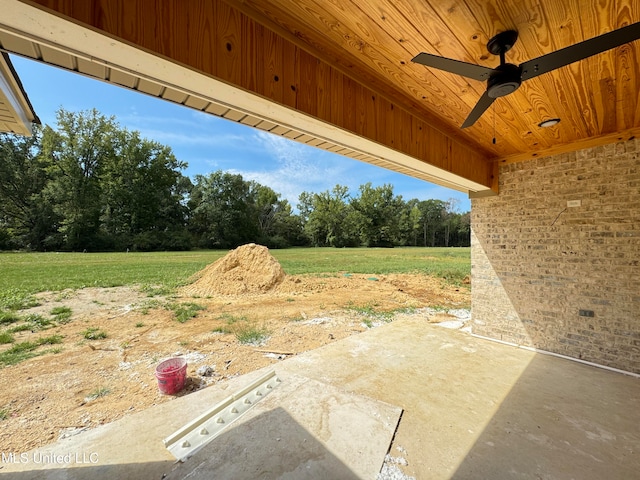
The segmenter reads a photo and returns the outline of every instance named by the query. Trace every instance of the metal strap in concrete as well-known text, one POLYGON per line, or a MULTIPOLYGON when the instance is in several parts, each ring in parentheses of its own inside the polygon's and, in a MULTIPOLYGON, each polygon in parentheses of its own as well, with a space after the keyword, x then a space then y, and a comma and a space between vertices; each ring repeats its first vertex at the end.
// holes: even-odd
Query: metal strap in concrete
POLYGON ((166 447, 178 460, 184 461, 205 445, 214 439, 259 401, 281 383, 274 370, 270 371, 238 392, 228 397, 206 412, 196 418, 163 440, 166 447))

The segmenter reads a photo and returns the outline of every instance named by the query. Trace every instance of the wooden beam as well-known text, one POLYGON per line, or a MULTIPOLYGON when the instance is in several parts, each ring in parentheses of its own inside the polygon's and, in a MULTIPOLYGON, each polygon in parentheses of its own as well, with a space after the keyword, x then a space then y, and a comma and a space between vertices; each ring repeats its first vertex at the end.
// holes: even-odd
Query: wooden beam
POLYGON ((34 0, 26 3, 39 6, 53 13, 139 49, 178 64, 319 120, 329 126, 317 135, 326 138, 327 132, 338 129, 368 140, 390 150, 391 154, 381 156, 388 159, 395 152, 467 180, 481 188, 491 188, 495 183, 491 165, 486 156, 457 138, 446 134, 424 119, 404 109, 272 31, 221 0, 192 0, 185 2, 174 0, 102 0, 89 3, 63 0, 34 0))
POLYGON ((640 126, 622 131, 596 137, 586 138, 575 142, 557 145, 547 149, 502 157, 493 158, 492 163, 505 164, 516 163, 543 157, 595 147, 614 143, 621 142, 640 137, 640 126))

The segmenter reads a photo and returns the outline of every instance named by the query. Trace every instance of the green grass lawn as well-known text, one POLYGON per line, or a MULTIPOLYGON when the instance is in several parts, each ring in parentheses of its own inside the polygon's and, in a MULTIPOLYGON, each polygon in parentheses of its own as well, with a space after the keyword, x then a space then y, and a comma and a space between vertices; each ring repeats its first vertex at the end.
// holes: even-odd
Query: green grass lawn
MULTIPOLYGON (((172 288, 185 283, 189 277, 210 263, 225 255, 228 251, 193 251, 189 252, 117 253, 0 253, 0 307, 7 306, 7 298, 44 291, 59 291, 67 288, 106 287, 125 285, 157 285, 172 288)), ((355 273, 377 275, 392 273, 423 273, 443 278, 451 283, 458 284, 470 273, 470 248, 413 248, 373 249, 295 248, 283 250, 270 250, 288 274, 324 274, 355 273)))

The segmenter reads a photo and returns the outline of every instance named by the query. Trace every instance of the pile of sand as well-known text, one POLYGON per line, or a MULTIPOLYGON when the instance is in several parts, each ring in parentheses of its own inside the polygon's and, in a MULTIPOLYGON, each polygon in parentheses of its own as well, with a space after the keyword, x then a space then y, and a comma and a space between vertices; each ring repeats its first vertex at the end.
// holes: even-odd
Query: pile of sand
POLYGON ((267 247, 251 243, 237 248, 231 251, 227 255, 206 267, 196 275, 196 280, 184 289, 185 294, 192 296, 236 295, 250 293, 266 293, 282 282, 285 277, 285 273, 278 261, 270 254, 267 247))

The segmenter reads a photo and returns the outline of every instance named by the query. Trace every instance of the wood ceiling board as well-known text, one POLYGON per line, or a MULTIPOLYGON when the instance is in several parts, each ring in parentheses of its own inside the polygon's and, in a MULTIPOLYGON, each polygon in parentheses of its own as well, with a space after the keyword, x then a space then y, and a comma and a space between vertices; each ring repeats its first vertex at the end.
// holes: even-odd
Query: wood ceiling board
MULTIPOLYGON (((607 131, 598 128, 597 122, 593 122, 594 108, 590 98, 600 89, 601 77, 592 76, 587 69, 590 61, 605 62, 607 55, 617 55, 617 49, 562 68, 524 83, 529 90, 528 97, 534 96, 531 92, 534 88, 542 101, 539 105, 547 104, 550 111, 550 117, 557 116, 564 119, 558 129, 558 136, 534 146, 529 150, 546 149, 559 142, 569 142, 592 136, 599 136, 607 131)), ((505 1, 505 15, 513 15, 515 28, 520 31, 520 38, 513 50, 517 62, 548 53, 552 51, 601 34, 621 26, 618 22, 608 22, 596 30, 585 32, 581 25, 588 24, 589 20, 600 15, 594 12, 597 2, 550 2, 528 2, 523 9, 505 1)), ((531 125, 543 119, 545 115, 537 114, 538 118, 532 118, 531 125)), ((507 98, 508 102, 521 91, 507 98)), ((605 7, 611 12, 612 3, 605 7)))
MULTIPOLYGON (((389 149, 385 145, 355 136, 350 132, 335 127, 296 111, 280 107, 243 92, 238 88, 215 80, 211 77, 168 61, 143 49, 136 49, 130 42, 124 43, 110 36, 100 34, 96 29, 90 29, 55 18, 45 12, 39 13, 33 8, 27 13, 18 7, 14 9, 15 3, 9 2, 9 24, 14 25, 41 44, 53 43, 59 49, 89 58, 98 58, 111 65, 118 65, 124 72, 137 72, 141 78, 148 78, 165 85, 179 85, 189 92, 200 92, 213 103, 240 106, 240 111, 262 112, 258 116, 301 126, 307 133, 324 138, 335 138, 341 145, 352 146, 359 151, 375 151, 391 160, 387 163, 393 168, 401 168, 406 164, 412 165, 418 178, 426 171, 436 181, 450 183, 462 191, 486 189, 486 175, 480 174, 480 181, 465 178, 458 173, 451 173, 412 158, 404 153, 389 149), (46 41, 38 35, 43 31, 35 26, 48 24, 46 41), (83 52, 76 50, 77 46, 82 46, 83 52)), ((394 125, 392 120, 382 124, 394 125)), ((110 19, 118 15, 104 15, 110 19)), ((473 153, 470 162, 474 163, 473 153)), ((447 164, 446 159, 439 163, 447 164)), ((1 6, 6 0, 0 0, 1 6)))
MULTIPOLYGON (((201 57, 215 56, 215 66, 219 71, 203 72, 245 89, 256 88, 255 74, 261 72, 256 63, 262 64, 262 59, 255 56, 255 39, 267 35, 275 35, 225 4, 218 2, 191 2, 177 14, 171 4, 159 4, 146 0, 135 3, 121 1, 101 4, 101 15, 90 15, 75 20, 87 23, 111 36, 121 37, 124 41, 180 63, 197 62, 199 57, 190 57, 190 52, 195 48, 207 49, 210 53, 201 57), (200 34, 188 19, 214 15, 207 24, 216 29, 214 46, 199 43, 200 34), (155 16, 151 14, 154 8, 160 9, 155 16), (247 68, 253 70, 253 74, 246 73, 247 68), (151 31, 147 24, 155 26, 151 31)), ((465 146, 429 126, 432 130, 433 141, 438 141, 447 146, 445 155, 429 158, 419 158, 438 168, 451 168, 453 173, 460 176, 475 175, 486 167, 481 148, 465 146), (451 163, 452 158, 460 159, 458 163, 451 163)), ((358 102, 358 98, 376 95, 371 91, 359 96, 359 90, 366 87, 332 69, 330 78, 341 86, 341 90, 325 88, 338 98, 337 105, 347 102, 347 107, 342 105, 342 123, 337 126, 359 135, 361 113, 348 107, 363 108, 358 102)), ((373 139, 412 157, 421 150, 399 133, 411 130, 408 113, 387 101, 389 108, 384 110, 384 115, 396 118, 385 123, 395 126, 393 130, 379 130, 373 139), (402 128, 402 123, 407 123, 406 128, 402 128)), ((323 90, 319 85, 305 83, 308 79, 299 68, 290 72, 297 77, 284 79, 293 87, 298 101, 292 107, 313 116, 316 108, 315 92, 323 90)), ((38 2, 59 9, 61 13, 71 16, 74 12, 73 7, 50 0, 42 0, 38 2)), ((305 63, 313 72, 313 64, 321 61, 300 50, 297 57, 300 63, 305 63)), ((468 179, 477 184, 486 184, 488 175, 483 172, 478 176, 468 179)), ((190 67, 197 69, 205 68, 201 63, 190 67)))
MULTIPOLYGON (((322 85, 349 83, 335 76, 333 65, 401 108, 416 105, 413 115, 431 125, 429 114, 421 113, 419 90, 424 90, 441 113, 439 131, 447 133, 459 129, 451 114, 460 116, 463 103, 468 105, 472 91, 464 87, 466 79, 454 78, 445 72, 425 73, 428 68, 409 64, 400 56, 426 42, 422 50, 493 67, 497 59, 486 52, 485 41, 499 30, 518 28, 521 38, 507 56, 508 61, 519 63, 578 41, 590 38, 623 25, 640 21, 639 2, 632 0, 597 2, 589 0, 525 0, 518 2, 483 0, 428 0, 420 2, 380 0, 364 3, 351 0, 324 3, 319 0, 245 0, 228 2, 283 36, 271 36, 264 28, 254 27, 238 11, 221 8, 220 2, 206 2, 201 8, 213 13, 217 25, 212 25, 206 14, 189 18, 199 35, 214 42, 216 56, 199 49, 189 49, 189 61, 224 67, 267 96, 282 97, 283 104, 295 106, 295 102, 337 120, 336 126, 344 122, 343 112, 332 107, 332 102, 321 90, 314 96, 306 87, 299 96, 297 82, 284 82, 284 78, 299 78, 300 52, 292 43, 326 62, 314 70, 320 77, 329 76, 333 81, 322 85), (261 65, 249 72, 237 68, 250 56, 268 53, 261 65), (231 39, 232 48, 243 52, 227 52, 225 39, 231 39)), ((498 158, 550 148, 635 127, 640 125, 638 86, 640 41, 631 44, 527 81, 516 93, 495 102, 497 144, 493 145, 493 112, 486 112, 477 125, 461 133, 451 135, 453 139, 473 138, 473 146, 498 158), (563 121, 554 131, 536 128, 538 122, 551 116, 559 116, 563 121)), ((130 18, 137 2, 129 2, 120 9, 103 9, 99 12, 84 4, 68 6, 76 17, 101 17, 104 23, 123 24, 118 15, 130 18)), ((367 113, 373 105, 363 101, 363 91, 357 89, 347 100, 365 105, 354 115, 358 133, 382 126, 379 118, 374 125, 367 113)), ((130 22, 127 28, 140 30, 146 39, 171 31, 158 20, 152 22, 145 18, 130 22)), ((173 3, 167 2, 166 12, 182 22, 187 14, 173 3)), ((165 53, 172 54, 180 50, 179 41, 171 39, 165 53)))
MULTIPOLYGON (((409 2, 398 4, 398 8, 403 10, 404 14, 419 31, 428 32, 431 24, 437 24, 435 18, 440 19, 447 27, 440 27, 438 46, 437 50, 430 53, 491 68, 495 68, 500 62, 499 57, 491 54, 487 49, 487 43, 495 31, 501 31, 507 29, 502 25, 487 29, 488 34, 484 32, 482 26, 476 19, 473 13, 464 2, 459 2, 453 6, 444 2, 432 2, 431 7, 435 15, 429 15, 428 10, 415 10, 409 9, 409 5, 414 5, 409 2), (446 28, 450 33, 448 37, 446 28), (466 53, 465 57, 460 55, 466 53)), ((509 101, 497 100, 493 105, 490 110, 477 121, 476 128, 487 132, 492 132, 491 139, 495 136, 500 138, 500 142, 493 147, 494 153, 506 147, 519 150, 528 149, 532 143, 531 137, 526 134, 517 136, 508 135, 512 128, 510 121, 514 118, 509 101)), ((469 113, 486 89, 486 84, 469 78, 467 83, 472 86, 480 85, 480 89, 465 116, 469 113)), ((531 109, 529 96, 521 95, 523 101, 519 108, 523 112, 531 109)), ((519 125, 526 132, 530 132, 524 125, 519 125)), ((451 77, 464 78, 451 73, 451 77)), ((448 75, 445 71, 436 75, 448 75)), ((535 129, 532 133, 535 138, 535 129)))
MULTIPOLYGON (((240 9, 250 17, 255 19, 294 44, 311 53, 336 69, 370 88, 390 101, 415 114, 419 113, 427 123, 438 125, 438 129, 447 135, 464 142, 468 141, 468 135, 459 129, 459 125, 445 124, 421 104, 416 102, 414 98, 394 88, 389 88, 390 84, 381 79, 379 73, 373 73, 368 66, 360 61, 360 56, 345 59, 345 51, 350 46, 326 41, 326 32, 332 33, 334 24, 323 21, 323 15, 317 13, 308 18, 308 16, 296 17, 298 3, 287 2, 242 0, 227 2, 235 8, 240 9), (310 18, 320 18, 318 30, 314 29, 310 18)), ((382 58, 377 62, 372 62, 374 71, 389 69, 388 65, 382 58)), ((489 154, 484 147, 476 146, 483 154, 489 154)), ((345 34, 345 38, 353 43, 353 35, 345 34)), ((308 4, 304 3, 302 12, 305 16, 308 4)), ((356 44, 366 47, 366 42, 356 41, 356 44)), ((414 91, 422 88, 421 84, 413 87, 414 91)), ((324 12, 324 3, 320 7, 320 12, 324 12)), ((435 101, 433 105, 441 105, 441 101, 435 101)), ((343 38, 338 34, 337 38, 340 42, 343 38)), ((291 65, 297 65, 297 61, 291 61, 291 65)), ((285 58, 295 58, 291 54, 285 58)), ((408 63, 406 58, 401 61, 408 63)))
MULTIPOLYGON (((424 110, 423 106, 415 102, 415 97, 426 95, 422 102, 427 102, 434 108, 438 109, 440 115, 448 117, 449 125, 439 124, 438 129, 455 138, 460 137, 468 138, 466 133, 458 128, 471 110, 471 106, 463 105, 459 102, 460 92, 451 90, 449 84, 460 79, 450 79, 436 87, 432 87, 432 79, 439 79, 424 66, 410 64, 409 60, 418 52, 410 53, 402 49, 401 58, 392 61, 388 61, 383 57, 378 58, 376 53, 370 55, 369 44, 360 39, 356 44, 362 46, 361 50, 356 48, 359 53, 358 58, 352 57, 352 63, 356 64, 359 59, 367 60, 370 66, 389 80, 384 88, 380 88, 378 92, 384 92, 384 96, 393 100, 413 112, 424 110), (411 70, 419 72, 411 85, 407 84, 402 87, 403 91, 409 90, 414 92, 411 99, 404 93, 404 99, 394 94, 394 91, 389 89, 389 85, 399 79, 407 79, 406 72, 411 70), (454 111, 459 111, 458 117, 451 117, 454 111), (404 61, 405 65, 399 63, 404 61)), ((318 31, 322 31, 323 26, 327 21, 325 11, 331 4, 314 4, 313 12, 304 17, 305 26, 313 26, 314 22, 318 31)), ((347 33, 339 34, 333 33, 334 25, 341 25, 348 22, 350 17, 346 16, 338 20, 334 19, 325 30, 332 35, 331 40, 347 38, 336 47, 336 52, 343 52, 352 47, 351 35, 347 33)), ((291 6, 287 0, 274 2, 270 1, 266 2, 273 8, 273 4, 282 5, 277 17, 272 18, 276 22, 285 23, 280 18, 286 16, 291 6)), ((354 77, 368 85, 377 83, 367 79, 366 75, 360 70, 359 75, 354 77)), ((429 124, 434 116, 430 113, 423 115, 429 124)), ((345 2, 340 4, 338 11, 344 10, 346 4, 352 4, 352 2, 345 2)), ((258 0, 245 2, 253 5, 265 3, 258 0)), ((482 151, 486 151, 486 147, 481 144, 476 147, 482 151)), ((378 42, 375 44, 383 47, 390 42, 378 42)), ((478 94, 471 103, 472 107, 480 96, 478 94)), ((389 40, 394 43, 400 43, 391 36, 389 40)), ((322 45, 321 51, 327 50, 327 45, 322 45)), ((355 67, 348 69, 352 76, 355 67)), ((363 20, 361 15, 358 19, 358 25, 363 20)), ((304 2, 305 8, 309 2, 304 2)))
MULTIPOLYGON (((495 103, 498 119, 496 127, 498 142, 495 147, 483 143, 487 131, 492 129, 491 115, 484 116, 473 132, 478 143, 500 155, 545 149, 559 142, 571 142, 581 138, 608 132, 612 123, 612 91, 617 94, 615 118, 616 129, 628 127, 630 122, 636 124, 637 89, 632 79, 637 77, 638 40, 632 44, 597 56, 599 69, 591 67, 594 60, 587 60, 526 82, 520 91, 495 103), (535 129, 538 122, 553 115, 563 117, 563 123, 555 136, 535 129), (606 72, 607 57, 615 58, 619 66, 611 72, 615 77, 604 78, 591 73, 595 71, 606 72), (603 94, 597 92, 603 85, 604 98, 597 103, 589 99, 603 94), (525 149, 504 148, 524 141, 525 149), (506 114, 506 127, 500 125, 500 119, 506 114), (627 105, 620 97, 626 94, 630 101, 627 105), (600 120, 595 120, 598 110, 600 120), (633 54, 625 54, 625 49, 633 54)), ((469 50, 488 57, 484 64, 494 66, 497 59, 486 52, 485 41, 498 31, 510 28, 522 30, 521 39, 507 55, 509 61, 519 63, 561 47, 599 35, 625 24, 617 17, 626 17, 626 24, 640 21, 638 2, 628 1, 602 3, 582 0, 552 1, 500 2, 477 0, 442 2, 434 0, 425 2, 424 11, 433 10, 452 31, 452 36, 440 41, 435 52, 463 60, 483 64, 480 58, 468 58, 469 50), (460 42, 462 46, 457 57, 443 49, 460 42), (592 32, 584 26, 590 23, 601 25, 592 32), (460 36, 464 32, 469 32, 465 37, 460 36)), ((288 0, 271 1, 254 0, 248 2, 261 12, 268 12, 274 18, 291 5, 288 0)), ((414 2, 393 2, 397 10, 403 12, 411 8, 420 9, 421 5, 414 2)), ((420 38, 423 30, 415 26, 412 31, 409 26, 405 38, 420 38)), ((405 19, 418 24, 418 19, 429 21, 429 16, 404 14, 405 19)), ((326 51, 321 39, 315 39, 308 47, 326 51)), ((441 86, 428 80, 426 88, 438 90, 441 86)), ((387 85, 397 87, 399 83, 389 76, 387 85)), ((290 18, 289 22, 294 28, 303 29, 290 18)), ((333 15, 343 9, 331 6, 333 15)), ((372 2, 376 6, 390 4, 386 2, 372 2)), ((351 9, 356 2, 342 2, 341 6, 348 3, 351 9)), ((443 103, 449 107, 449 99, 443 103)), ((314 8, 319 2, 313 1, 314 8)))
MULTIPOLYGON (((341 59, 340 48, 330 44, 330 51, 326 51, 325 32, 333 29, 334 25, 321 22, 321 30, 312 30, 314 24, 308 20, 318 18, 313 12, 306 18, 308 6, 304 2, 299 4, 287 4, 284 8, 276 2, 269 3, 241 0, 228 2, 231 6, 240 10, 252 18, 257 20, 262 24, 267 25, 269 29, 281 35, 293 45, 301 45, 330 65, 339 65, 341 59), (302 22, 309 28, 301 29, 295 27, 302 22)), ((361 79, 364 83, 368 84, 377 80, 375 75, 367 75, 361 79)), ((353 69, 353 65, 341 65, 348 72, 353 69)))
MULTIPOLYGON (((418 53, 426 49, 431 53, 443 56, 455 56, 466 47, 457 38, 450 42, 451 31, 434 10, 427 5, 422 5, 417 10, 414 3, 389 2, 383 0, 370 5, 343 2, 340 5, 346 18, 353 19, 356 25, 368 21, 370 32, 377 30, 388 33, 388 37, 379 39, 374 46, 377 50, 382 48, 390 66, 394 63, 399 64, 398 79, 407 78, 402 90, 413 92, 415 99, 438 116, 449 115, 452 123, 460 126, 486 89, 485 83, 467 79, 463 77, 432 69, 408 61, 418 53), (446 96, 460 100, 460 108, 443 108, 444 103, 441 97, 431 95, 428 89, 423 87, 425 82, 429 83, 443 74, 449 77, 445 83, 448 89, 441 92, 446 96), (412 27, 418 32, 415 37, 407 36, 407 30, 412 27), (420 21, 423 17, 428 17, 428 22, 420 21)), ((499 115, 496 123, 501 124, 502 120, 499 115)), ((499 61, 493 56, 494 62, 493 67, 499 61)), ((517 144, 512 147, 523 147, 523 144, 517 144)), ((369 32, 370 39, 376 37, 369 32)), ((474 61, 470 57, 467 61, 474 61)))
POLYGON ((581 150, 614 143, 627 141, 636 138, 640 138, 640 127, 634 127, 634 128, 622 131, 612 133, 598 137, 591 137, 567 144, 559 144, 545 150, 541 150, 534 152, 526 152, 509 156, 494 159, 492 163, 499 164, 504 164, 517 163, 537 158, 543 157, 581 150))
POLYGON ((267 35, 262 37, 263 44, 261 46, 264 60, 263 65, 264 70, 263 73, 262 94, 269 98, 282 100, 286 86, 282 80, 283 76, 281 69, 284 64, 284 38, 277 36, 267 35))
MULTIPOLYGON (((559 17, 572 18, 567 9, 571 8, 570 2, 556 2, 557 7, 552 11, 551 7, 544 10, 540 4, 528 1, 525 8, 517 8, 505 2, 503 8, 497 12, 505 18, 513 19, 509 21, 519 33, 519 40, 508 54, 509 61, 518 64, 581 41, 582 37, 579 24, 570 27, 574 31, 565 36, 565 43, 559 37, 556 41, 549 33, 550 30, 564 31, 569 29, 569 24, 563 25, 558 24, 559 17), (573 37, 574 41, 566 41, 569 37, 573 37), (564 14, 559 12, 564 10, 564 14)), ((578 69, 579 65, 574 64, 527 81, 525 90, 506 99, 518 107, 523 96, 539 98, 538 106, 548 105, 549 111, 558 112, 550 117, 561 116, 566 124, 579 136, 585 136, 587 132, 583 117, 577 108, 576 92, 571 89, 571 78, 567 73, 567 69, 578 69)), ((523 109, 521 114, 530 119, 527 124, 530 129, 544 119, 546 115, 542 112, 523 109)), ((548 148, 551 144, 547 142, 542 142, 540 148, 548 148)))

